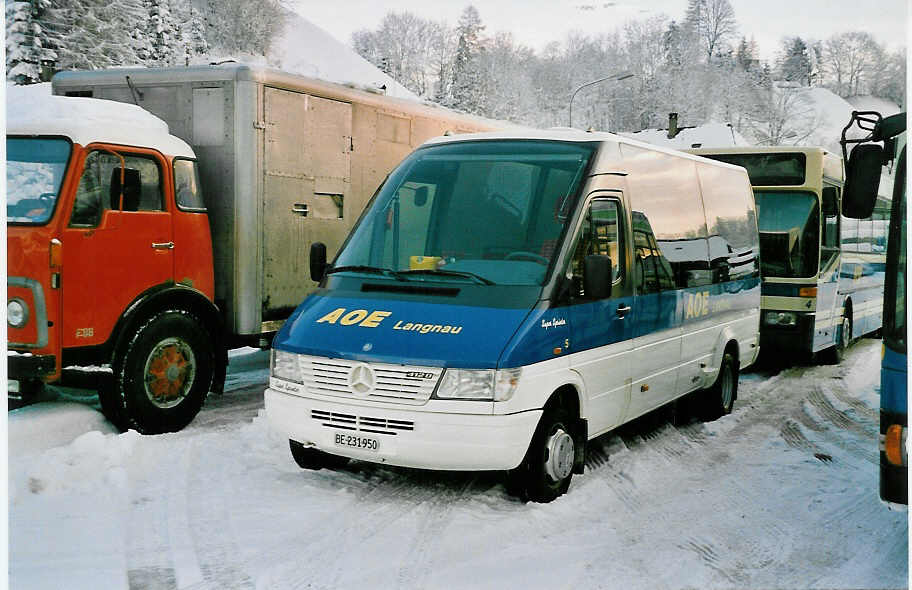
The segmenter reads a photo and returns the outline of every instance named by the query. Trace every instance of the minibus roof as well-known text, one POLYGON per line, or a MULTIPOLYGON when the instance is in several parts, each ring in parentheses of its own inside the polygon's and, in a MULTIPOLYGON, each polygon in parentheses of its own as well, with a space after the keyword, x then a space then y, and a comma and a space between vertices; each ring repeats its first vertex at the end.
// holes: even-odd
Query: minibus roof
POLYGON ((164 121, 138 106, 114 101, 91 98, 64 97, 48 95, 37 92, 18 92, 8 88, 7 107, 7 135, 57 135, 67 137, 75 143, 85 146, 95 142, 99 142, 155 149, 165 155, 172 156, 195 157, 193 150, 186 142, 170 134, 168 126, 164 121))
POLYGON ((517 140, 563 141, 576 143, 593 142, 601 144, 600 157, 593 174, 599 174, 609 172, 627 172, 620 146, 625 145, 694 161, 722 168, 745 170, 741 167, 705 158, 685 152, 635 140, 608 132, 592 132, 569 128, 562 127, 541 130, 515 129, 500 131, 462 134, 436 137, 426 141, 421 147, 466 141, 517 140))

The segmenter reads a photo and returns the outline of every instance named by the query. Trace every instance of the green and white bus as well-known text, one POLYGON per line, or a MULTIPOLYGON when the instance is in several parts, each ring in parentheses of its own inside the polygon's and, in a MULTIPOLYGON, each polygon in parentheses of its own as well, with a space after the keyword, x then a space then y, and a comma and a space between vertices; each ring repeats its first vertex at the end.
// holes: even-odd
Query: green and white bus
POLYGON ((755 147, 687 150, 701 156, 745 167, 751 180, 755 198, 760 236, 762 290, 761 348, 768 355, 815 358, 837 363, 852 340, 881 328, 886 253, 890 200, 880 195, 872 216, 864 219, 852 219, 842 216, 841 193, 845 178, 842 158, 820 147, 789 147, 755 147))

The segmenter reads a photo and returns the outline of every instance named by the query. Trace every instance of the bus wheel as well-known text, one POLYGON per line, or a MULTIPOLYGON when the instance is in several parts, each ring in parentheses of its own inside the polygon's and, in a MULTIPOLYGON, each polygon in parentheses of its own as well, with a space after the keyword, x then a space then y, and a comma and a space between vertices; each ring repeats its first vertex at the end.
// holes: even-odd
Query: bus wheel
POLYGON ((843 358, 845 351, 851 343, 852 325, 852 319, 850 315, 843 316, 843 318, 838 339, 836 345, 824 351, 824 361, 829 364, 840 364, 843 358))
POLYGON ((703 392, 702 403, 702 416, 705 421, 711 421, 732 412, 734 400, 737 396, 738 379, 739 373, 737 364, 732 354, 726 351, 723 356, 718 376, 714 384, 703 392))
POLYGON ((122 359, 115 368, 115 379, 123 391, 126 415, 131 425, 144 435, 178 431, 190 423, 202 407, 212 382, 214 369, 214 349, 208 333, 194 316, 182 310, 168 310, 155 315, 139 328, 128 344, 122 359))
POLYGON ((558 406, 545 411, 537 427, 525 457, 520 466, 508 473, 508 490, 526 500, 543 503, 551 501, 565 493, 569 487, 573 472, 577 441, 572 437, 571 418, 566 409, 558 406))
POLYGON ((301 469, 319 470, 325 467, 330 468, 344 467, 349 462, 348 458, 327 453, 311 447, 307 447, 300 443, 290 439, 289 444, 292 456, 301 469))

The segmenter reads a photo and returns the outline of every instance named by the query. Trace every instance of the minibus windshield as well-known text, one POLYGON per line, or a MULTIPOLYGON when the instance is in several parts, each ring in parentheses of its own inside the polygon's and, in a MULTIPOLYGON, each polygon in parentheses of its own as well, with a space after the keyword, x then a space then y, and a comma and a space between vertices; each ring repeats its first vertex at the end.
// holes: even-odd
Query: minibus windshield
POLYGON ((8 223, 44 224, 50 219, 53 213, 71 150, 71 145, 68 140, 60 138, 33 138, 7 137, 6 154, 7 219, 8 223))
POLYGON ((754 194, 758 216, 758 228, 760 233, 761 271, 762 276, 777 277, 811 277, 817 275, 819 236, 819 210, 817 198, 812 193, 801 191, 784 192, 755 190, 754 194))
POLYGON ((492 140, 459 142, 418 149, 391 174, 354 230, 329 272, 369 273, 392 280, 466 282, 482 285, 539 285, 543 284, 596 144, 530 140, 521 141, 492 140))

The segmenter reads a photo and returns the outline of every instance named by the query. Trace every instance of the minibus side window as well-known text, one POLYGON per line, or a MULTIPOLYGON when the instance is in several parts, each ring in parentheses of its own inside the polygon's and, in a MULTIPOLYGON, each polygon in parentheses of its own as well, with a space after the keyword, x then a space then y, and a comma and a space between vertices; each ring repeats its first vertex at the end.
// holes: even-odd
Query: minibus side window
POLYGON ((598 199, 592 201, 581 225, 571 263, 571 274, 572 294, 576 297, 586 298, 584 269, 586 256, 593 255, 607 256, 611 259, 612 273, 612 283, 616 284, 623 279, 622 259, 624 250, 619 222, 621 218, 618 201, 598 199))

